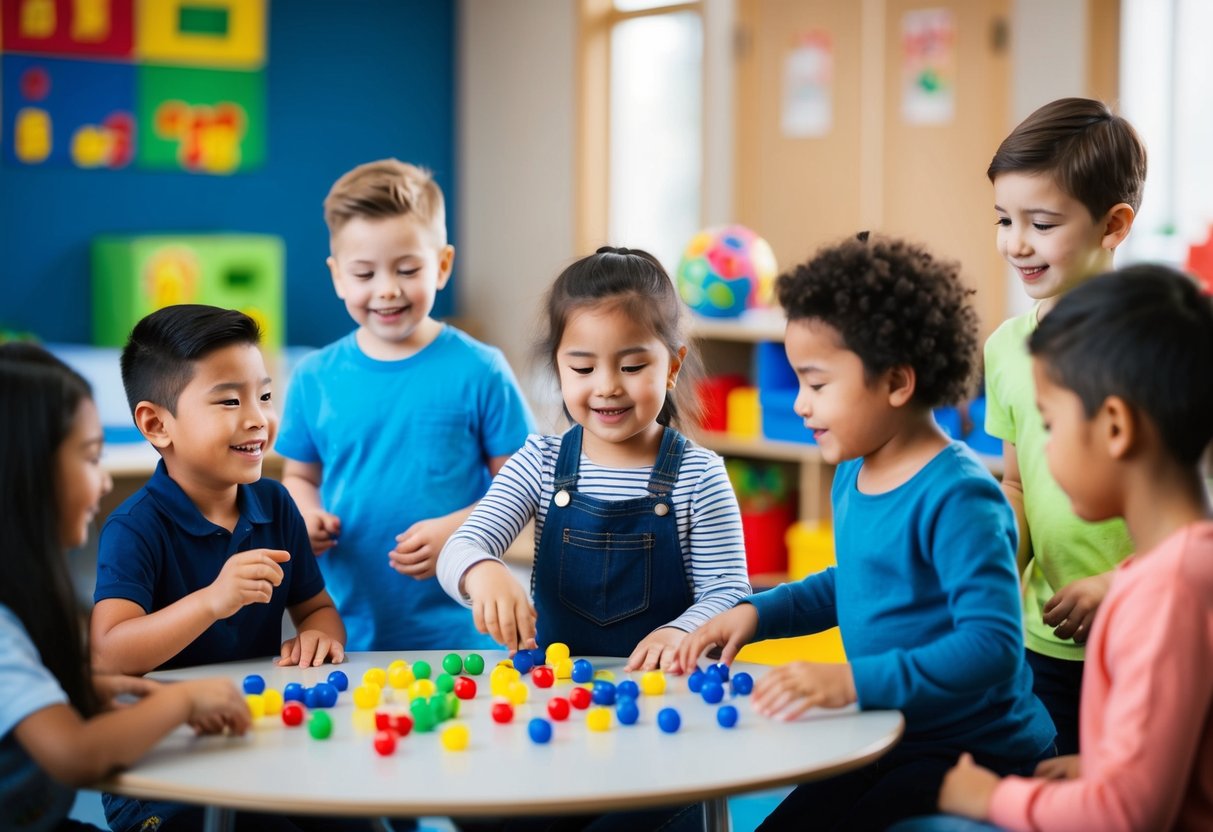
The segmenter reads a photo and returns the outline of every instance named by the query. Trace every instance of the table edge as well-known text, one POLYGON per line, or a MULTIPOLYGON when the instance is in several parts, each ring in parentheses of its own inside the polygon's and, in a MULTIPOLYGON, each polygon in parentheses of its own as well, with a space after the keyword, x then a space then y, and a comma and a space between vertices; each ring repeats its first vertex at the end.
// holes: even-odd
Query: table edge
POLYGON ((346 817, 395 816, 457 816, 461 817, 514 816, 533 814, 570 814, 629 810, 698 802, 714 798, 825 779, 863 766, 880 758, 899 742, 905 731, 905 717, 898 711, 880 711, 898 716, 894 730, 848 757, 825 767, 736 782, 725 787, 699 788, 648 794, 634 798, 578 799, 551 801, 522 806, 518 801, 456 805, 445 802, 425 802, 424 798, 399 801, 368 800, 355 802, 300 798, 244 798, 204 787, 171 789, 149 783, 137 773, 120 773, 94 786, 96 790, 133 798, 216 806, 228 809, 299 815, 326 815, 346 817))

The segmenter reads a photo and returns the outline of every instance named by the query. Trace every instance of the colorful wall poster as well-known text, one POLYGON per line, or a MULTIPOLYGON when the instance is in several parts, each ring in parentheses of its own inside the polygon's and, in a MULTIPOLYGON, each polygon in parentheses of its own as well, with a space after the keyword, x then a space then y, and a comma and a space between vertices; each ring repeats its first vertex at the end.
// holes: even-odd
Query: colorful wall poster
POLYGON ((953 121, 955 110, 956 58, 956 31, 952 11, 945 9, 926 9, 907 12, 902 17, 902 117, 907 123, 921 125, 945 124, 953 121))
POLYGON ((177 169, 200 173, 227 174, 259 165, 264 161, 265 127, 264 79, 260 72, 221 71, 147 65, 140 68, 138 78, 138 103, 140 144, 137 155, 137 166, 152 169, 177 169))
POLYGON ((0 0, 0 41, 3 51, 62 56, 129 58, 132 52, 133 40, 132 0, 0 0))
POLYGON ((813 30, 802 34, 784 58, 781 122, 782 131, 785 136, 793 138, 820 137, 829 134, 833 125, 834 50, 830 33, 823 30, 813 30))
POLYGON ((5 162, 20 166, 68 166, 80 168, 118 168, 130 164, 137 168, 172 169, 211 174, 229 174, 262 164, 265 156, 265 82, 267 0, 0 0, 0 41, 4 50, 0 134, 5 162))
POLYGON ((0 61, 2 79, 4 158, 9 163, 30 166, 46 164, 67 165, 82 168, 123 168, 132 162, 136 142, 134 84, 135 67, 131 64, 74 60, 5 54, 0 61))

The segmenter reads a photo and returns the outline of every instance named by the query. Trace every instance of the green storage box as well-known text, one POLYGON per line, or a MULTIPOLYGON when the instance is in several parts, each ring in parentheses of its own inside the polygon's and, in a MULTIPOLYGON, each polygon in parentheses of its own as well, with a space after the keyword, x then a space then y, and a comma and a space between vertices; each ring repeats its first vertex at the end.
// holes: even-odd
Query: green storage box
POLYGON ((255 319, 262 328, 265 346, 278 350, 285 342, 284 243, 278 236, 251 234, 107 236, 95 237, 92 248, 93 340, 97 346, 123 346, 134 324, 147 314, 165 306, 184 303, 197 303, 241 310, 255 319))

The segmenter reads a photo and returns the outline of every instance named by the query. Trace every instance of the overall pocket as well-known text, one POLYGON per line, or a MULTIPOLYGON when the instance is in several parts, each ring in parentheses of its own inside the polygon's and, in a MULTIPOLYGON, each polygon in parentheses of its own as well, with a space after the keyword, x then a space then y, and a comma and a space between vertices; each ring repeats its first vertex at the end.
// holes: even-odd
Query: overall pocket
POLYGON ((564 605, 598 625, 609 625, 646 611, 650 607, 652 562, 654 535, 650 533, 603 533, 564 529, 562 539, 558 585, 559 598, 564 605))

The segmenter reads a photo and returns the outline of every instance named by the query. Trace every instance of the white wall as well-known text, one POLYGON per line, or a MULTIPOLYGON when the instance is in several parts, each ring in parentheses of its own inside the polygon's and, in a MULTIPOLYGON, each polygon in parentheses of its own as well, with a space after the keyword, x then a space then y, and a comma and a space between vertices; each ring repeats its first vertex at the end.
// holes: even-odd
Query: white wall
POLYGON ((1087 44, 1086 22, 1088 13, 1086 0, 1013 0, 1011 7, 1012 105, 1011 121, 1016 125, 1034 110, 1051 100, 1062 97, 1085 95, 1086 86, 1087 44))
MULTIPOLYGON (((1056 98, 1085 95, 1088 40, 1086 28, 1088 10, 1086 0, 1013 0, 1011 7, 1011 67, 1012 79, 1010 124, 1016 125, 1037 108, 1056 98)), ((1013 316, 1029 310, 1032 304, 1016 275, 1007 267, 1007 315, 1013 316)))
POLYGON ((525 391, 541 411, 550 398, 543 367, 533 367, 531 351, 541 296, 553 279, 574 257, 573 248, 576 4, 567 0, 460 0, 458 10, 458 220, 457 261, 459 280, 457 304, 460 315, 476 320, 486 341, 502 348, 521 380, 525 391))

